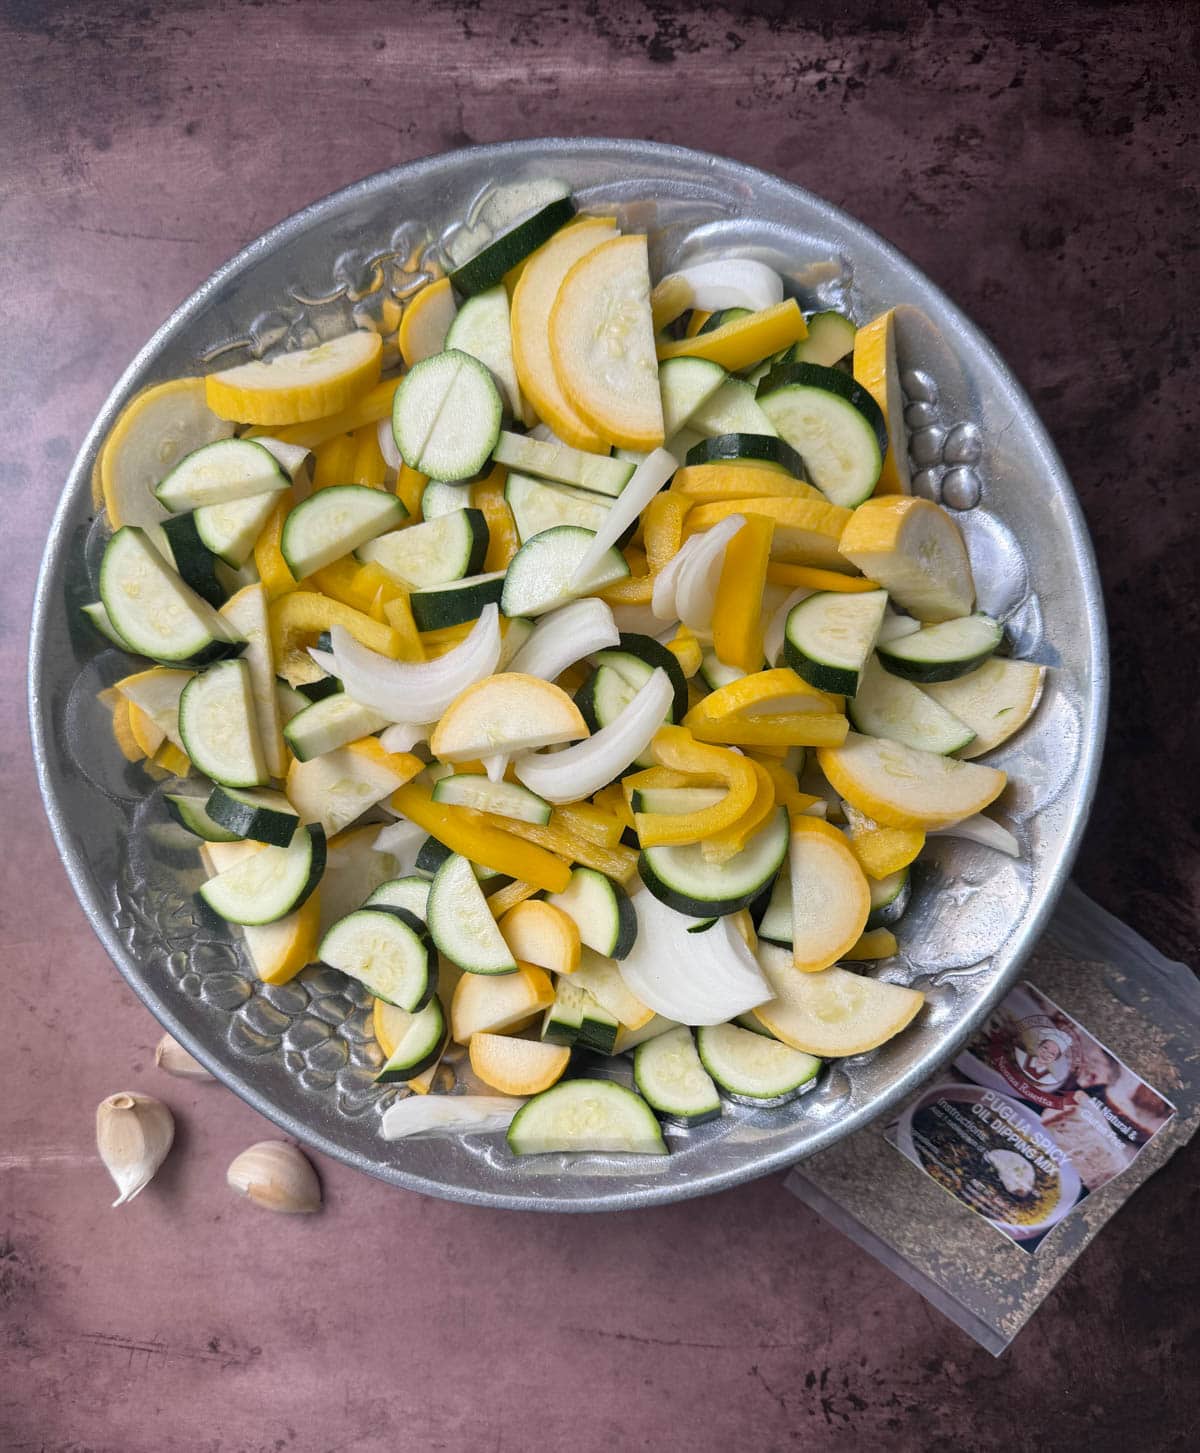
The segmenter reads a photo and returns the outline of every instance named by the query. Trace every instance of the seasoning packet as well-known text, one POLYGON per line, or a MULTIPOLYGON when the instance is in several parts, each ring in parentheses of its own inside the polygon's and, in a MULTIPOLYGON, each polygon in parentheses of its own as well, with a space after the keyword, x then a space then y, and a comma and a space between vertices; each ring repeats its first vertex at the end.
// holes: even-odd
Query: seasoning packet
POLYGON ((1187 966, 1168 959, 1071 885, 1019 981, 947 1069, 938 1073, 895 1113, 805 1161, 789 1175, 786 1187, 909 1284, 995 1356, 1005 1349, 1081 1252, 1128 1197, 1194 1135, 1200 1123, 1200 983, 1187 966))

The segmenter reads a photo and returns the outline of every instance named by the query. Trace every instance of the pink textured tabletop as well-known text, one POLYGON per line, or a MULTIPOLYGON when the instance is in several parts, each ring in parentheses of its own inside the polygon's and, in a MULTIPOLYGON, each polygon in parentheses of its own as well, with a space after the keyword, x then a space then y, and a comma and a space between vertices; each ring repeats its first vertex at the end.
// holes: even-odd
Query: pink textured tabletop
POLYGON ((0 314, 3 318, 0 673, 5 1052, 0 1058, 0 1448, 6 1453, 259 1453, 263 1450, 769 1449, 1184 1448, 1196 1426, 1196 1148, 1153 1179, 1084 1256, 1009 1353, 996 1362, 769 1179, 705 1201, 607 1218, 523 1217, 422 1200, 323 1161, 324 1213, 290 1220, 254 1210, 225 1190, 225 1164, 272 1128, 218 1085, 167 1080, 153 1066, 158 1028, 112 968, 71 894, 41 813, 25 729, 25 634, 36 563, 62 479, 91 419, 129 357, 182 296, 265 227, 326 192, 396 162, 472 142, 556 133, 643 136, 721 152, 778 172, 841 204, 895 242, 979 322, 1016 368, 1062 450, 1092 525, 1112 616, 1115 698, 1107 768, 1078 876, 1084 887, 1172 956, 1191 957, 1200 877, 1194 773, 1197 312, 1185 265, 1197 237, 1196 12, 1186 5, 808 3, 752 6, 564 3, 192 3, 0 2, 0 314), (95 1102, 125 1086, 162 1095, 178 1114, 178 1146, 152 1188, 120 1212, 92 1147, 95 1102))

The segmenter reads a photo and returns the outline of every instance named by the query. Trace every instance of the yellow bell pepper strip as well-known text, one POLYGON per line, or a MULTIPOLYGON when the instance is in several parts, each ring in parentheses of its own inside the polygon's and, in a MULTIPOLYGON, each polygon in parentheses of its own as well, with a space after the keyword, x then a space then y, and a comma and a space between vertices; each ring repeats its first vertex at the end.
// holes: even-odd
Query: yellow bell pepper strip
POLYGON ((419 633, 412 615, 408 592, 393 584, 394 594, 385 600, 383 606, 383 615, 386 622, 396 633, 399 640, 399 660, 412 663, 423 662, 426 658, 419 633))
POLYGON ((313 421, 263 430, 272 437, 312 450, 339 435, 349 433, 367 424, 374 424, 391 414, 394 395, 401 381, 398 377, 379 381, 368 391, 340 412, 313 421))
POLYGON ((377 425, 364 425, 353 433, 354 451, 350 481, 364 486, 381 489, 385 488, 387 465, 380 448, 377 425))
POLYGON ((697 786, 710 787, 724 785, 724 779, 709 772, 691 773, 661 766, 653 766, 634 773, 627 774, 618 784, 627 803, 631 803, 634 791, 697 786))
POLYGON ((767 570, 767 582, 792 589, 803 588, 815 591, 834 591, 846 593, 861 593, 880 589, 878 583, 861 576, 850 576, 836 571, 803 565, 771 561, 767 570))
POLYGON ((401 644, 399 634, 392 628, 371 620, 367 615, 342 603, 312 591, 295 590, 272 601, 268 608, 272 647, 277 671, 294 685, 318 679, 321 673, 308 656, 307 648, 315 643, 319 635, 336 624, 341 625, 362 644, 392 659, 399 659, 401 644))
POLYGON ((536 885, 516 878, 487 897, 488 906, 494 917, 498 919, 511 908, 530 898, 539 891, 536 885))
POLYGON ((572 804, 566 804, 553 809, 549 825, 571 832, 594 843, 607 847, 614 847, 619 843, 624 825, 622 820, 609 811, 585 801, 572 804))
POLYGON ((713 315, 711 312, 700 309, 692 309, 685 330, 685 336, 689 338, 695 337, 713 315))
MULTIPOLYGON (((671 274, 660 281, 651 291, 650 300, 653 329, 658 333, 675 321, 691 306, 693 291, 689 281, 677 274, 671 274)), ((701 322, 696 324, 696 331, 711 314, 700 313, 701 322)))
POLYGON ((154 755, 154 760, 156 764, 172 775, 183 778, 189 775, 192 764, 190 758, 170 741, 165 741, 154 755))
POLYGON ((471 504, 483 512, 489 531, 489 541, 484 563, 484 572, 505 570, 520 547, 520 540, 511 510, 505 498, 504 488, 508 470, 496 464, 484 480, 471 486, 471 504))
MULTIPOLYGON (((651 572, 642 574, 632 574, 592 593, 611 606, 624 605, 649 605, 652 601, 655 576, 651 572)), ((627 551, 626 556, 627 560, 633 552, 627 551)))
POLYGON ((806 337, 808 331, 796 299, 786 299, 772 307, 752 313, 709 332, 675 341, 660 342, 657 349, 659 361, 684 356, 708 359, 733 372, 748 368, 806 337))
POLYGON ((408 523, 415 523, 421 520, 421 500, 429 477, 402 463, 396 480, 395 491, 408 512, 408 523))
POLYGON ((763 594, 775 525, 774 520, 759 513, 747 513, 744 524, 727 544, 716 595, 713 619, 714 651, 723 665, 755 673, 763 662, 763 594))
POLYGON ((715 690, 705 697, 695 709, 698 714, 711 721, 718 722, 736 718, 753 719, 769 719, 783 710, 827 713, 841 710, 834 703, 835 699, 807 683, 792 668, 780 667, 756 671, 715 690), (782 704, 791 701, 790 707, 782 704))
POLYGON ((631 830, 634 828, 634 818, 621 783, 612 783, 593 795, 592 801, 595 806, 618 819, 623 829, 627 828, 631 830))
POLYGON ((368 611, 374 599, 376 589, 358 578, 363 567, 353 555, 347 555, 313 572, 305 583, 317 590, 322 594, 364 613, 368 611))
POLYGON ((750 810, 758 791, 759 779, 752 763, 738 753, 699 742, 685 726, 665 726, 657 732, 651 743, 651 752, 657 765, 678 771, 713 778, 727 787, 725 797, 711 807, 687 814, 635 814, 636 831, 643 847, 700 842, 728 829, 750 810))
POLYGON ((273 600, 286 593, 295 590, 298 584, 282 554, 280 546, 284 524, 291 509, 296 502, 296 492, 294 487, 283 493, 259 535, 254 548, 255 564, 269 599, 273 600))
POLYGON ((739 747, 800 746, 828 747, 841 745, 847 736, 849 725, 845 717, 837 714, 812 712, 781 713, 755 718, 730 717, 714 723, 695 711, 685 716, 684 723, 699 741, 739 747))
POLYGON ((800 498, 823 502, 825 497, 814 487, 773 466, 766 466, 760 463, 744 462, 736 464, 713 463, 682 467, 674 476, 668 493, 679 494, 697 504, 715 503, 759 497, 800 498))
POLYGON ((842 533, 852 516, 852 511, 827 503, 808 499, 761 496, 737 501, 728 501, 694 506, 685 523, 688 534, 706 530, 732 514, 758 514, 774 519, 776 527, 772 542, 772 558, 836 570, 848 567, 838 548, 842 533))
POLYGON ((670 490, 657 493, 643 512, 642 520, 644 549, 649 569, 656 571, 664 567, 679 550, 682 543, 684 522, 692 504, 691 500, 670 490))
POLYGON ((776 795, 773 779, 762 764, 749 759, 757 780, 756 793, 750 807, 742 817, 728 828, 701 841, 702 857, 709 862, 723 863, 741 851, 749 837, 760 827, 776 806, 776 795))
MULTIPOLYGON (((780 762, 765 760, 759 763, 771 778, 774 788, 776 800, 788 810, 790 816, 806 814, 809 809, 821 799, 801 791, 798 786, 797 780, 780 762)), ((750 760, 759 760, 753 756, 750 760)))
POLYGON ((396 812, 423 828, 446 847, 498 873, 509 873, 541 890, 562 893, 570 882, 570 868, 564 861, 534 843, 505 829, 516 824, 505 818, 503 829, 489 816, 464 807, 433 802, 430 791, 419 783, 411 782, 393 792, 390 802, 396 812))
POLYGON ((351 482, 351 476, 354 468, 356 449, 354 437, 349 434, 341 434, 330 439, 314 450, 313 490, 351 482))
MULTIPOLYGON (((544 826, 508 819, 492 814, 485 814, 485 820, 496 827, 503 826, 510 833, 555 855, 597 870, 623 883, 631 877, 636 868, 636 853, 622 846, 608 847, 588 840, 575 831, 551 823, 544 826)), ((532 874, 511 867, 504 870, 533 881, 532 874)))
POLYGON ((893 932, 885 927, 864 932, 850 950, 843 955, 844 959, 849 962, 862 962, 879 960, 893 957, 898 951, 898 942, 893 932))
POLYGON ((131 704, 121 696, 113 702, 112 728, 115 741, 124 758, 131 763, 144 760, 146 755, 139 744, 131 728, 131 704))
POLYGON ((864 871, 871 877, 880 880, 905 867, 915 860, 925 845, 926 835, 922 829, 884 827, 847 802, 844 809, 849 829, 849 844, 864 871))
POLYGON ((701 667, 703 654, 699 641, 687 627, 680 625, 671 641, 666 643, 666 647, 675 657, 685 678, 689 679, 695 676, 701 667))

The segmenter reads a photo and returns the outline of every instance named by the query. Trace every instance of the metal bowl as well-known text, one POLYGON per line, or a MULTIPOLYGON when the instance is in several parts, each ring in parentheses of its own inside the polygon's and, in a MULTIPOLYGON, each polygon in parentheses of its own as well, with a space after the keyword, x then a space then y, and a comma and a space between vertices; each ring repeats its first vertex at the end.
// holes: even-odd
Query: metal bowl
POLYGON ((949 1058, 1011 983, 1044 925, 1075 854, 1094 789, 1103 736, 1107 682, 1105 631, 1094 558, 1077 503, 1059 458, 1017 382, 979 331, 903 257, 844 213, 802 190, 739 163, 674 147, 621 141, 552 139, 470 149, 403 166, 348 187, 273 228, 214 275, 151 338, 113 390, 76 459, 52 527, 37 589, 30 653, 30 705, 37 770, 52 829, 77 896, 119 970, 157 1018, 228 1086, 294 1137, 397 1185, 474 1204, 549 1210, 605 1210, 649 1205, 718 1190, 795 1162, 879 1116, 949 1058), (917 488, 954 506, 976 568, 982 607, 1005 619, 1013 651, 1053 668, 1033 722, 991 759, 1012 777, 999 812, 1023 845, 1019 862, 967 842, 933 838, 900 932, 902 955, 880 967, 879 976, 924 988, 929 1003, 915 1024, 881 1050, 828 1065, 813 1092, 780 1110, 733 1109, 720 1123, 670 1134, 671 1157, 510 1157, 498 1135, 385 1142, 378 1133, 379 1110, 398 1092, 371 1086, 376 1056, 365 997, 334 972, 314 967, 281 989, 258 984, 233 940, 198 920, 191 895, 199 880, 194 847, 176 838, 162 811, 161 790, 118 756, 97 691, 126 672, 125 659, 92 636, 76 607, 94 598, 104 521, 96 521, 90 482, 98 447, 125 402, 144 385, 367 325, 392 336, 400 307, 423 279, 421 263, 450 256, 502 220, 508 187, 552 177, 568 181, 585 209, 611 211, 650 234, 656 269, 730 250, 768 260, 788 278, 803 307, 848 307, 861 319, 896 304, 917 488))

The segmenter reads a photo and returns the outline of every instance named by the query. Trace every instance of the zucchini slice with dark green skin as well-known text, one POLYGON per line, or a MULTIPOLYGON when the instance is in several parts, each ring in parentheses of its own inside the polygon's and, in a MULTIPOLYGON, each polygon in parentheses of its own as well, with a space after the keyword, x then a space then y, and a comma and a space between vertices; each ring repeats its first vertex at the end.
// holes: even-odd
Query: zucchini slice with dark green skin
POLYGON ((438 998, 435 994, 423 1008, 414 1015, 391 1055, 375 1077, 375 1083, 387 1083, 413 1079, 438 1061, 447 1043, 448 1033, 444 1012, 438 998))
POLYGON ((861 676, 870 660, 882 622, 887 602, 887 592, 880 590, 860 593, 818 592, 797 603, 788 614, 784 634, 784 663, 819 690, 852 697, 856 694, 861 676))
POLYGON ((577 924, 582 944, 600 954, 619 960, 628 956, 637 938, 638 924, 636 912, 624 888, 595 869, 578 866, 573 869, 568 887, 560 893, 546 895, 546 901, 561 909, 577 924))
POLYGON ((206 545, 197 530, 194 511, 168 518, 162 522, 162 529, 168 541, 175 564, 180 576, 187 585, 211 605, 218 608, 226 601, 226 592, 216 574, 218 558, 206 545))
POLYGON ((721 1117, 721 1102, 715 1083, 702 1064, 690 1029, 682 1025, 639 1045, 634 1052, 634 1077, 636 1088, 661 1118, 686 1126, 694 1126, 721 1117))
POLYGON ((466 578, 412 592, 409 598, 414 621, 419 631, 427 631, 453 626, 478 619, 487 604, 499 604, 504 587, 506 572, 499 571, 466 578))
POLYGON ((742 460, 760 461, 778 465, 799 481, 807 481, 803 458, 786 441, 777 436, 743 433, 730 433, 703 440, 691 448, 686 455, 686 465, 691 466, 712 463, 727 463, 742 460))
POLYGON ((751 836, 743 849, 720 865, 704 860, 701 845, 644 847, 639 855, 639 874, 646 889, 658 900, 678 912, 699 919, 730 914, 750 905, 773 881, 787 855, 789 835, 786 811, 781 809, 751 836))
POLYGON ((216 785, 205 806, 207 814, 213 821, 239 838, 281 847, 289 845, 299 823, 299 816, 282 793, 269 790, 241 789, 216 785))
POLYGON ((852 509, 868 498, 878 482, 888 444, 887 426, 882 411, 867 390, 842 371, 807 363, 780 363, 757 384, 757 402, 779 433, 804 459, 808 478, 832 503, 852 509))
POLYGON ((886 670, 911 682, 930 684, 954 680, 975 670, 993 654, 1003 639, 1003 625, 987 615, 977 613, 957 619, 926 626, 914 633, 878 645, 879 660, 886 670))
POLYGON ((550 202, 505 232, 449 274, 452 287, 463 297, 470 297, 501 284, 506 275, 573 218, 576 210, 572 198, 567 194, 550 202))
POLYGON ((727 1023, 698 1028, 696 1038, 698 1054, 703 1067, 728 1097, 736 1102, 756 1106, 772 1106, 786 1103, 812 1086, 823 1062, 816 1057, 735 1025, 727 1023))

